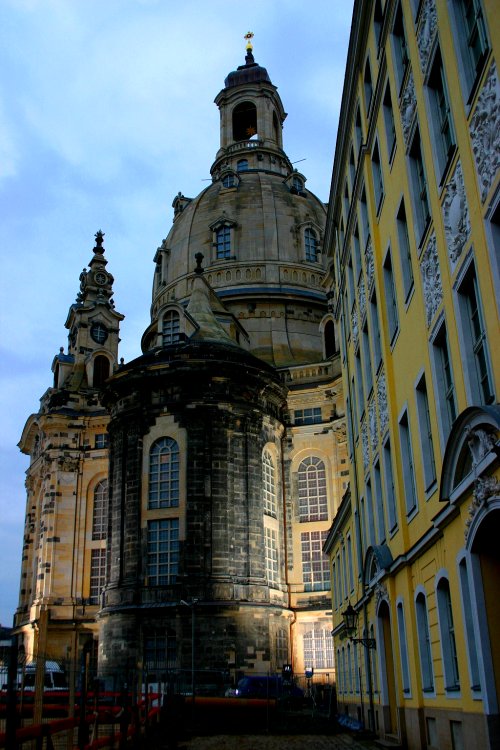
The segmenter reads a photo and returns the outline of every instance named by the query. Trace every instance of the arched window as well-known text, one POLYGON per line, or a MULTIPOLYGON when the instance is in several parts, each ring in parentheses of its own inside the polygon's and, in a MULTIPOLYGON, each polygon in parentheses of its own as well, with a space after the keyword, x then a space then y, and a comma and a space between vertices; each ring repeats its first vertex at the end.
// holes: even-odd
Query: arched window
POLYGON ((93 373, 93 386, 96 388, 101 387, 104 383, 109 377, 110 373, 110 365, 109 361, 106 356, 101 355, 97 355, 94 360, 93 373))
POLYGON ((223 176, 222 180, 222 184, 224 188, 229 188, 234 186, 235 184, 235 177, 233 173, 228 173, 223 176))
POLYGON ((253 102, 247 101, 239 104, 234 108, 232 117, 233 125, 233 139, 236 141, 248 140, 258 132, 257 123, 257 109, 253 102))
POLYGON ((276 486, 275 465, 271 454, 268 450, 264 450, 263 455, 262 469, 263 471, 263 488, 264 512, 275 517, 277 513, 276 486))
POLYGON ((241 172, 249 170, 248 169, 248 160, 246 159, 242 159, 237 162, 237 172, 241 172))
POLYGON ((162 326, 162 334, 163 346, 165 346, 179 342, 180 324, 180 317, 178 312, 174 310, 169 310, 163 315, 162 326))
POLYGON ((449 582, 447 578, 443 577, 439 581, 436 589, 439 621, 440 635, 446 691, 459 691, 460 685, 454 623, 449 582))
POLYGON ((149 479, 149 496, 148 509, 155 509, 179 506, 179 450, 177 442, 169 437, 162 437, 152 445, 150 452, 149 479))
POLYGON ((317 261, 318 247, 317 236, 314 230, 310 228, 306 228, 304 233, 305 243, 305 255, 307 261, 315 262, 317 261))
POLYGON ((92 518, 92 540, 103 540, 107 538, 108 518, 108 483, 107 479, 102 479, 96 486, 94 490, 93 515, 92 518))
POLYGON ((465 627, 466 637, 465 642, 467 648, 471 689, 476 692, 481 690, 479 672, 478 651, 476 642, 477 634, 474 626, 471 595, 467 566, 467 560, 465 557, 460 560, 459 567, 459 575, 462 603, 463 618, 465 627))
POLYGON ((335 333, 334 324, 332 320, 328 320, 324 327, 324 335, 325 357, 327 358, 332 357, 336 353, 335 338, 335 333))
POLYGON ((422 688, 424 692, 434 692, 434 687, 433 666, 427 608, 426 598, 424 592, 419 592, 415 600, 417 626, 419 651, 422 682, 422 688))
POLYGON ((231 227, 225 224, 216 229, 215 236, 216 234, 216 255, 217 259, 229 258, 231 254, 231 227))
POLYGON ((328 516, 326 484, 326 474, 324 462, 316 456, 310 456, 303 460, 300 465, 298 471, 299 501, 299 518, 300 522, 327 520, 328 516))

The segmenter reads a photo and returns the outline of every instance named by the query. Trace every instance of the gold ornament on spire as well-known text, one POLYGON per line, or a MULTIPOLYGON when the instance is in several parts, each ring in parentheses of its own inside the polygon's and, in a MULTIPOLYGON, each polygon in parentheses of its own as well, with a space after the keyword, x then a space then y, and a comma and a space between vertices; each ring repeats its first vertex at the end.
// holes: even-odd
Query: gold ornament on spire
POLYGON ((254 36, 254 33, 249 31, 244 35, 244 39, 248 40, 247 41, 246 48, 247 51, 252 51, 253 47, 251 40, 254 36))

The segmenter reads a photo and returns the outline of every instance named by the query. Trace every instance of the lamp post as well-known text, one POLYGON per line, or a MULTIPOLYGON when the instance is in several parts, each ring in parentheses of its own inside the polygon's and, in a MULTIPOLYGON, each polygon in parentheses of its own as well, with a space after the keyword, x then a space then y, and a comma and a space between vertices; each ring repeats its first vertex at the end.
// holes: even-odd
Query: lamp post
MULTIPOLYGON (((341 613, 344 621, 344 628, 347 635, 353 644, 361 643, 368 652, 366 661, 367 673, 367 681, 370 710, 369 719, 370 717, 370 729, 374 733, 374 708, 372 682, 372 676, 370 650, 377 648, 375 638, 363 637, 359 638, 353 636, 357 629, 358 612, 351 606, 350 601, 345 611, 341 613)), ((365 624, 367 619, 366 612, 366 604, 364 610, 364 614, 365 624)))
POLYGON ((193 598, 190 603, 184 600, 179 601, 181 604, 190 608, 191 610, 191 675, 192 697, 193 705, 195 700, 195 606, 199 600, 197 598, 193 598))

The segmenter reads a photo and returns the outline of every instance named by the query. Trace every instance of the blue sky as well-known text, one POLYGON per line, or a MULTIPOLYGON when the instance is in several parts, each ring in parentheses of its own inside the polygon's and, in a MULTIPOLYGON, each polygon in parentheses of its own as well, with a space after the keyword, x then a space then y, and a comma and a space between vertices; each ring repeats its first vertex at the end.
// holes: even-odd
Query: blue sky
POLYGON ((308 187, 324 201, 328 199, 353 0, 258 0, 244 4, 226 0, 2 0, 0 5, 0 252, 1 256, 0 357, 0 515, 0 624, 10 625, 17 604, 25 504, 24 475, 29 460, 16 447, 27 417, 38 409, 39 399, 51 383, 51 359, 67 343, 66 314, 78 291, 80 271, 91 259, 95 231, 103 229, 109 270, 115 276, 115 307, 124 314, 120 355, 127 361, 140 353, 140 338, 148 323, 154 255, 172 222, 172 200, 179 191, 192 198, 204 187, 219 144, 219 112, 213 101, 229 72, 244 62, 246 31, 253 30, 255 61, 267 68, 289 114, 284 127, 284 149, 308 179, 308 187))

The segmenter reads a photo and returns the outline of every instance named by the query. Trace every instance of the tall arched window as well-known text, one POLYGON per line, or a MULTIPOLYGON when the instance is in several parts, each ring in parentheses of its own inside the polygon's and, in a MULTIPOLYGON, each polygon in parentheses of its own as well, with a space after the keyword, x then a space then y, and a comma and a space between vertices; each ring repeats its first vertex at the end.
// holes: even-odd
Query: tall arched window
POLYGON ((257 119, 257 109, 253 102, 247 101, 239 104, 234 108, 232 116, 233 126, 233 139, 236 141, 248 140, 258 132, 257 119))
POLYGON ((439 581, 436 589, 439 621, 440 635, 445 681, 445 689, 447 692, 460 690, 460 684, 458 662, 453 615, 449 582, 447 578, 443 577, 439 581))
POLYGON ((328 320, 325 325, 324 330, 324 335, 325 357, 327 358, 332 357, 336 353, 335 338, 335 333, 334 324, 332 320, 328 320))
POLYGON ((162 326, 163 347, 165 346, 179 342, 180 324, 180 317, 178 312, 174 310, 169 310, 163 315, 162 326))
POLYGON ((97 355, 94 360, 93 373, 93 386, 96 388, 101 387, 105 381, 109 378, 110 372, 110 364, 108 358, 102 355, 97 355))
POLYGON ((305 247, 305 256, 307 261, 316 262, 317 260, 318 249, 318 245, 317 236, 314 230, 308 227, 306 228, 304 233, 305 247))
POLYGON ((417 626, 419 651, 422 681, 422 688, 424 692, 434 692, 434 686, 433 666, 428 618, 426 598, 424 592, 419 592, 415 600, 417 626))
POLYGON ((298 471, 299 501, 299 522, 327 520, 328 516, 326 481, 326 472, 324 462, 316 456, 310 456, 303 460, 300 465, 298 471))
POLYGON ((102 479, 96 486, 94 490, 93 515, 92 518, 92 540, 101 540, 106 539, 107 535, 108 519, 108 483, 107 479, 102 479))
POLYGON ((150 452, 149 479, 149 509, 175 507, 179 506, 179 450, 177 442, 169 437, 162 437, 152 445, 150 452))
POLYGON ((264 450, 263 455, 262 467, 263 473, 263 490, 264 512, 275 517, 277 513, 276 488, 276 484, 275 467, 272 455, 268 450, 264 450))
POLYGON ((481 690, 478 656, 477 639, 477 633, 474 626, 471 595, 467 566, 467 559, 463 557, 459 564, 459 574, 462 602, 462 608, 465 631, 467 636, 465 640, 468 656, 469 670, 471 689, 476 692, 481 690))

